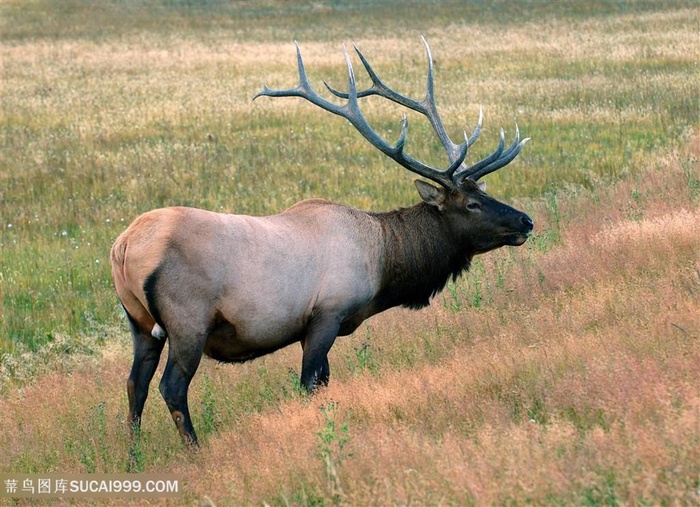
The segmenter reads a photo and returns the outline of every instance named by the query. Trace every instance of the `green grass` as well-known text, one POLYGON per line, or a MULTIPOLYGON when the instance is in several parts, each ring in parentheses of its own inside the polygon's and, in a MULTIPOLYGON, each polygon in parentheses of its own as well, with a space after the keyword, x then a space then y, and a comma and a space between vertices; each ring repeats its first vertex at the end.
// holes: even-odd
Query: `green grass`
POLYGON ((506 1, 484 2, 472 0, 446 2, 437 0, 409 3, 409 8, 396 0, 377 0, 298 2, 244 0, 234 2, 219 0, 118 0, 91 5, 87 10, 85 0, 66 0, 59 2, 40 0, 25 2, 6 0, 2 6, 2 36, 9 40, 78 38, 92 40, 101 40, 115 36, 127 36, 151 30, 161 36, 180 36, 194 32, 194 36, 215 39, 211 32, 232 31, 250 41, 287 41, 293 38, 306 39, 335 40, 367 33, 382 35, 386 32, 388 20, 407 31, 425 30, 426 26, 425 9, 430 11, 429 24, 434 27, 447 27, 460 22, 476 22, 489 26, 500 27, 518 23, 536 22, 544 17, 567 20, 606 18, 614 15, 639 14, 694 6, 693 1, 675 0, 659 6, 645 0, 617 1, 602 0, 570 3, 528 1, 515 4, 506 1))
MULTIPOLYGON (((389 209, 416 201, 409 176, 373 151, 344 122, 295 101, 249 100, 264 82, 288 86, 296 81, 291 40, 296 36, 305 48, 318 41, 337 53, 327 65, 308 65, 313 76, 344 81, 340 43, 352 26, 361 25, 354 37, 382 37, 373 18, 384 19, 396 7, 379 3, 356 4, 351 8, 330 4, 187 2, 103 2, 97 7, 78 2, 3 3, 3 79, 0 151, 3 169, 0 209, 2 214, 2 311, 0 345, 5 352, 39 348, 57 334, 97 333, 102 325, 120 322, 120 310, 111 290, 107 258, 110 243, 137 214, 159 206, 188 205, 236 213, 267 214, 278 212, 302 198, 319 196, 370 209, 389 209), (240 62, 230 44, 280 43, 284 43, 274 56, 257 55, 240 62), (347 15, 349 20, 338 34, 334 30, 347 15), (177 46, 177 53, 169 53, 168 40, 177 46), (284 24, 276 18, 281 10, 288 20, 284 24)), ((512 136, 514 114, 524 134, 534 138, 517 163, 489 178, 489 187, 499 198, 537 198, 557 188, 578 184, 590 188, 634 171, 654 151, 678 142, 698 120, 697 53, 651 46, 660 33, 644 38, 654 21, 650 3, 605 2, 606 14, 627 13, 618 19, 602 16, 603 3, 531 3, 509 7, 501 17, 505 5, 434 3, 435 18, 426 26, 418 7, 398 10, 386 33, 408 21, 430 35, 450 15, 453 25, 494 26, 501 32, 546 16, 553 23, 579 22, 592 24, 593 41, 582 41, 594 50, 571 56, 555 49, 533 50, 478 46, 471 55, 450 59, 454 43, 435 36, 438 100, 453 136, 462 128, 472 129, 479 103, 486 109, 486 129, 472 156, 480 156, 492 149, 499 124, 512 136), (616 40, 629 45, 630 57, 610 58, 605 49, 605 24, 596 30, 595 20, 615 19, 616 40)), ((422 93, 424 65, 417 37, 402 36, 401 46, 390 52, 368 43, 362 45, 368 56, 381 55, 380 72, 398 89, 422 93)), ((443 164, 445 159, 425 123, 413 117, 408 148, 432 163, 443 164)), ((369 117, 390 136, 396 135, 401 112, 374 104, 369 117)), ((692 30, 692 20, 667 15, 661 22, 665 30, 692 30)), ((669 12, 685 7, 675 2, 662 8, 669 12)), ((541 37, 525 33, 516 36, 537 41, 541 37)))
MULTIPOLYGON (((161 206, 186 205, 233 213, 272 214, 308 197, 323 197, 366 209, 385 210, 418 202, 411 175, 377 153, 343 121, 299 100, 252 98, 262 86, 285 87, 297 84, 293 39, 299 40, 313 84, 346 82, 340 43, 355 40, 391 87, 421 97, 426 66, 419 34, 426 34, 435 59, 437 103, 453 138, 473 128, 481 104, 486 125, 470 161, 493 150, 501 125, 511 139, 515 120, 531 141, 514 164, 486 178, 489 193, 528 211, 536 221, 535 235, 524 248, 503 250, 476 260, 470 274, 451 285, 421 313, 389 312, 362 325, 353 337, 338 341, 331 354, 332 385, 319 401, 299 394, 298 346, 242 366, 224 367, 205 360, 191 390, 192 417, 206 448, 198 459, 185 456, 156 386, 152 384, 137 461, 139 471, 183 469, 193 480, 182 503, 197 503, 207 494, 219 501, 304 505, 358 504, 371 497, 398 503, 609 504, 677 502, 699 486, 692 468, 699 435, 690 431, 695 399, 690 396, 697 337, 697 250, 666 221, 659 236, 654 222, 680 210, 695 211, 700 200, 697 149, 684 151, 700 127, 699 14, 694 2, 434 2, 398 7, 392 2, 239 2, 189 1, 0 2, 2 80, 0 120, 0 370, 7 455, 1 459, 5 470, 115 472, 127 469, 124 382, 130 357, 127 325, 112 286, 108 261, 110 244, 139 213, 161 206), (638 478, 653 477, 656 489, 642 490, 638 478), (475 480, 463 463, 484 475, 475 480)), ((425 121, 411 114, 408 151, 438 166, 446 162, 425 121)), ((402 110, 373 99, 365 105, 373 125, 390 138, 397 136, 402 110)))

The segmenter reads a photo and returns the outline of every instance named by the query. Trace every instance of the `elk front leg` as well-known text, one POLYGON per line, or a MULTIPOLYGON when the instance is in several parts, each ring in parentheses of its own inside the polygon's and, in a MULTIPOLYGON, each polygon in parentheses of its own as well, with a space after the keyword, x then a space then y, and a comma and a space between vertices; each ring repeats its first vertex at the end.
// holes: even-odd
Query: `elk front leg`
POLYGON ((327 355, 335 340, 338 334, 339 328, 339 322, 337 318, 333 317, 314 317, 305 337, 302 341, 303 352, 301 378, 301 384, 307 392, 312 393, 317 387, 328 384, 330 375, 329 361, 327 355))

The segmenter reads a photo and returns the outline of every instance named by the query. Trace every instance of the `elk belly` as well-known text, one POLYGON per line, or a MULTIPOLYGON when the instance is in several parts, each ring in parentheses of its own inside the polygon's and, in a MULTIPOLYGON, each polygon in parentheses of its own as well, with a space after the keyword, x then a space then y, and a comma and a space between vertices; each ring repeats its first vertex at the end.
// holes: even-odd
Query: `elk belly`
POLYGON ((219 317, 207 338, 203 352, 211 358, 224 362, 244 362, 270 353, 300 340, 303 335, 304 326, 295 326, 284 328, 259 328, 252 332, 243 325, 240 329, 235 325, 221 317, 219 317))

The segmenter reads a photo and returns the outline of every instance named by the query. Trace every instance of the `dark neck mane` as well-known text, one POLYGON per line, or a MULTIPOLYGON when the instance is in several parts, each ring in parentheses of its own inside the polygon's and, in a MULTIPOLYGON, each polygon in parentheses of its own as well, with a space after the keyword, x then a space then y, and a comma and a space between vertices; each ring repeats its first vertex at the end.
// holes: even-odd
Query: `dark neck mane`
POLYGON ((376 304, 385 309, 400 305, 415 309, 427 306, 433 296, 442 290, 451 277, 454 281, 463 271, 468 271, 471 257, 457 242, 442 215, 433 207, 424 203, 412 207, 389 212, 371 214, 381 223, 386 251, 385 268, 382 280, 382 287, 376 298, 376 304))

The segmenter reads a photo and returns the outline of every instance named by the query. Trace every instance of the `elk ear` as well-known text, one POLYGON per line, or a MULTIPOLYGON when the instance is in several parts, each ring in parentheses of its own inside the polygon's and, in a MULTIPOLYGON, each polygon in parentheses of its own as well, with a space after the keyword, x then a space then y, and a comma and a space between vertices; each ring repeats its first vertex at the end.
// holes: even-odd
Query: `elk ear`
POLYGON ((421 180, 415 180, 415 184, 420 195, 424 202, 432 206, 436 206, 441 210, 445 200, 445 190, 434 186, 421 180))
POLYGON ((486 183, 484 182, 477 182, 477 184, 479 188, 482 192, 485 192, 486 188, 486 183))

